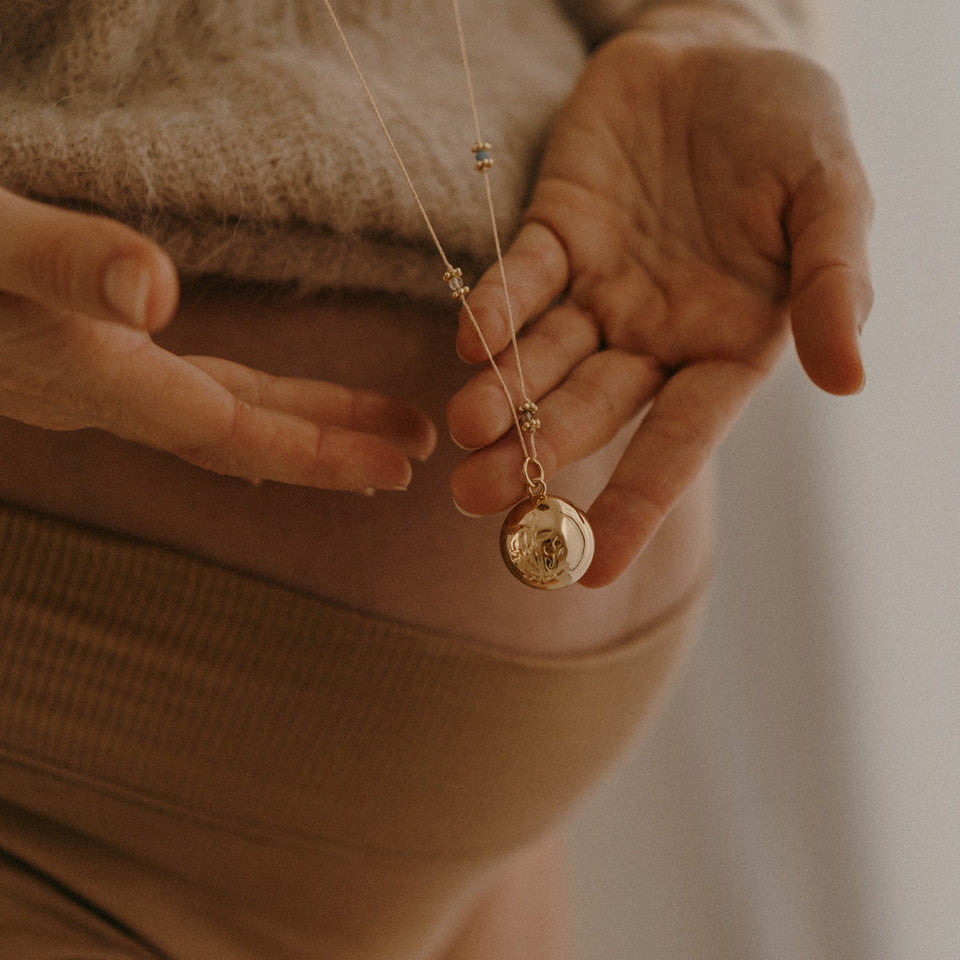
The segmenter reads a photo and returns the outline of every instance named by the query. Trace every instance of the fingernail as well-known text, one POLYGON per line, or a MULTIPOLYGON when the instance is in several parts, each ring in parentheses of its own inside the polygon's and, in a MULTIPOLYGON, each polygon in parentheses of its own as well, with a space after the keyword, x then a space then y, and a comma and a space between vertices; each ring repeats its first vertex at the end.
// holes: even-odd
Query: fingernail
POLYGON ((372 487, 366 487, 368 488, 359 489, 355 491, 358 494, 365 497, 373 497, 376 493, 376 489, 372 487))
POLYGON ((477 514, 471 513, 462 508, 455 500, 453 502, 455 507, 460 514, 468 518, 473 519, 478 519, 482 518, 483 514, 477 514))
POLYGON ((432 455, 436 449, 438 441, 438 434, 435 426, 431 423, 429 427, 429 431, 421 450, 413 455, 414 459, 420 462, 426 462, 432 455))
POLYGON ((138 261, 127 258, 120 258, 111 263, 104 274, 103 283, 103 293, 108 303, 119 313, 134 325, 141 328, 146 326, 147 303, 150 286, 150 275, 148 269, 138 261))
POLYGON ((461 361, 470 365, 474 365, 475 361, 466 356, 463 347, 465 344, 468 350, 472 345, 468 342, 464 343, 464 338, 460 335, 458 335, 455 342, 456 352, 458 357, 461 361))
POLYGON ((475 447, 471 447, 461 443, 451 432, 450 437, 453 443, 461 450, 468 453, 474 452, 481 448, 475 447))

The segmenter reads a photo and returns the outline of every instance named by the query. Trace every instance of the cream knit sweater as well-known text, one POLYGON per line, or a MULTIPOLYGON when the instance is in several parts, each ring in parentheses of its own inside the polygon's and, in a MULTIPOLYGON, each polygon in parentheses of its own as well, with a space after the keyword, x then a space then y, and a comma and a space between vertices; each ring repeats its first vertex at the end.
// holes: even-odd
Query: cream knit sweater
MULTIPOLYGON (((185 276, 214 275, 291 284, 304 291, 329 287, 368 288, 443 297, 442 266, 320 0, 0 0, 0 185, 31 197, 105 213, 151 235, 168 250, 185 276)), ((489 227, 469 149, 474 137, 449 0, 335 0, 347 33, 451 259, 472 276, 492 259, 489 227)), ((551 117, 579 72, 590 44, 613 32, 645 3, 635 0, 465 0, 463 12, 484 136, 495 145, 494 189, 503 233, 514 230, 551 117)), ((744 0, 779 32, 794 30, 805 18, 798 0, 744 0)))

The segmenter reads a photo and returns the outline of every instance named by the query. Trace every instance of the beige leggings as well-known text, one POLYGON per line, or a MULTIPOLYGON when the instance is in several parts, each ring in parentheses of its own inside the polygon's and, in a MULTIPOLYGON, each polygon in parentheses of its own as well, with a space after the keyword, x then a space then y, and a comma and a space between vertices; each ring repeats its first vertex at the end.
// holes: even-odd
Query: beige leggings
POLYGON ((651 627, 599 652, 554 658, 509 653, 356 613, 170 550, 4 506, 0 517, 0 960, 97 960, 146 957, 190 960, 425 960, 442 952, 506 864, 544 836, 621 750, 655 700, 697 620, 699 590, 651 627))

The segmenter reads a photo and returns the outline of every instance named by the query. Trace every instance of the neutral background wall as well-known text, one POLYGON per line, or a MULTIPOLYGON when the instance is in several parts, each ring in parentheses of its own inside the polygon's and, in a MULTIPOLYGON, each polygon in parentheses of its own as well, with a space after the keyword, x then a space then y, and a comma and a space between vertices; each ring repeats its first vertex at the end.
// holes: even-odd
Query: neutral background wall
POLYGON ((802 380, 791 357, 726 445, 722 465, 723 548, 710 620, 668 703, 627 760, 580 813, 573 824, 582 960, 955 960, 960 954, 960 4, 955 0, 836 0, 827 60, 845 85, 858 142, 874 187, 878 207, 872 247, 877 300, 864 340, 869 383, 862 396, 842 401, 818 395, 802 380))

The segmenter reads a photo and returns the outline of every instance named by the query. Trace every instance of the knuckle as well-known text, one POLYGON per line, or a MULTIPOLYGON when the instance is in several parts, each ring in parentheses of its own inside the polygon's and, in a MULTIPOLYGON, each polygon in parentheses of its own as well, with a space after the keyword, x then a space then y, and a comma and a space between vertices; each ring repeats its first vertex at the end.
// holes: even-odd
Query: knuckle
POLYGON ((379 410, 378 398, 371 392, 360 390, 355 390, 343 395, 345 414, 345 424, 361 429, 371 427, 379 410))
POLYGON ((25 267, 30 284, 39 299, 52 299, 62 303, 74 303, 81 287, 80 269, 77 260, 75 235, 70 231, 58 230, 27 253, 25 267))
MULTIPOLYGON (((620 371, 605 371, 607 376, 600 376, 601 371, 598 364, 594 364, 589 377, 585 376, 570 379, 568 385, 571 395, 582 408, 591 411, 591 416, 594 423, 607 425, 618 420, 622 408, 616 392, 618 381, 612 378, 620 371)), ((612 358, 616 355, 611 351, 604 359, 612 358)))
POLYGON ((250 411, 250 405, 235 397, 216 437, 205 437, 171 445, 170 452, 179 458, 203 470, 226 476, 243 476, 246 472, 243 467, 243 448, 244 422, 250 411))

